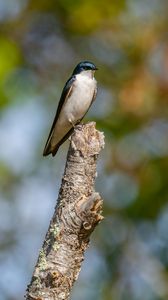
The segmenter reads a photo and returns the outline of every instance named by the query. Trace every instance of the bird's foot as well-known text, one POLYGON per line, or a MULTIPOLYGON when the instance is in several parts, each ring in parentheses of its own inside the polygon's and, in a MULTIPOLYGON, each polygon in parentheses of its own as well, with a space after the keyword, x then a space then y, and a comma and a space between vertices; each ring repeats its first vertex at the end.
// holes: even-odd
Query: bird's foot
POLYGON ((69 119, 69 122, 74 129, 75 127, 76 124, 73 123, 71 119, 69 119))

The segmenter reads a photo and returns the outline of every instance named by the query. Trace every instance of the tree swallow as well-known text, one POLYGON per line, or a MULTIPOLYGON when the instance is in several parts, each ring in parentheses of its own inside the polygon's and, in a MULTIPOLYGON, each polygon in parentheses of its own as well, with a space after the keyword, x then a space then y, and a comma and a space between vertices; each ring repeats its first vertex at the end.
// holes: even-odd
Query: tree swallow
POLYGON ((94 73, 97 68, 94 64, 88 61, 84 61, 79 63, 75 68, 71 76, 64 86, 58 106, 54 120, 44 149, 43 156, 46 156, 50 154, 55 155, 61 145, 72 133, 76 124, 79 124, 87 112, 95 98, 97 93, 97 83, 94 77, 94 73))

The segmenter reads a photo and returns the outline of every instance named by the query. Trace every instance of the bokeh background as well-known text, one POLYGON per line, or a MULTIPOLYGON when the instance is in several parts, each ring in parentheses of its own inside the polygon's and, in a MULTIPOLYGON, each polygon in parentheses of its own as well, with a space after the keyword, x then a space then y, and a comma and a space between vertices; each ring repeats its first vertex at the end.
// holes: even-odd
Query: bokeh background
POLYGON ((64 144, 55 159, 48 157, 44 159, 41 154, 51 125, 63 86, 77 63, 82 60, 91 60, 100 68, 96 74, 99 90, 97 99, 84 121, 93 120, 97 122, 97 128, 105 132, 106 146, 99 157, 98 174, 96 188, 104 199, 104 213, 105 219, 93 234, 90 247, 87 253, 78 282, 74 286, 72 300, 160 300, 168 299, 168 2, 157 0, 121 0, 115 1, 83 0, 49 0, 0 0, 0 184, 0 300, 21 300, 29 283, 34 266, 54 208, 65 164, 68 142, 64 144))

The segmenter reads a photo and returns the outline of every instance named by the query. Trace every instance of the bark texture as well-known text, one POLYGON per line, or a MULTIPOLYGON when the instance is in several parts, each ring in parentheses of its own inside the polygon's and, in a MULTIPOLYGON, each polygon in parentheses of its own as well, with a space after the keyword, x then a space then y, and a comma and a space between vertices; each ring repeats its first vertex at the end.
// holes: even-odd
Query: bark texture
POLYGON ((101 214, 102 205, 102 201, 98 193, 95 192, 94 185, 96 174, 96 164, 98 155, 101 149, 104 145, 104 135, 95 129, 95 123, 92 122, 85 125, 77 125, 72 136, 68 153, 66 165, 63 177, 58 199, 54 214, 52 219, 36 264, 31 281, 27 289, 26 300, 65 300, 69 299, 70 292, 74 283, 77 279, 81 268, 81 264, 84 258, 84 252, 88 246, 90 235, 96 226, 103 218, 101 214))

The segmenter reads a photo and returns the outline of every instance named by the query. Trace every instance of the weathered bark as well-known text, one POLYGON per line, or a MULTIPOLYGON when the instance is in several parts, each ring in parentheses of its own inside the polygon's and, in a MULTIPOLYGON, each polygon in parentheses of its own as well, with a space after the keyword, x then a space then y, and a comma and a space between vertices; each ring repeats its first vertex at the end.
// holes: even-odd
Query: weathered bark
POLYGON ((72 136, 64 174, 56 208, 43 244, 42 250, 40 251, 38 260, 30 284, 27 289, 26 300, 68 300, 73 283, 77 280, 79 274, 82 262, 84 258, 84 252, 88 246, 89 242, 89 238, 96 225, 102 220, 101 212, 102 206, 102 201, 98 193, 95 192, 94 185, 96 174, 96 163, 99 152, 104 145, 104 135, 95 129, 95 123, 76 126, 75 130, 72 136))

